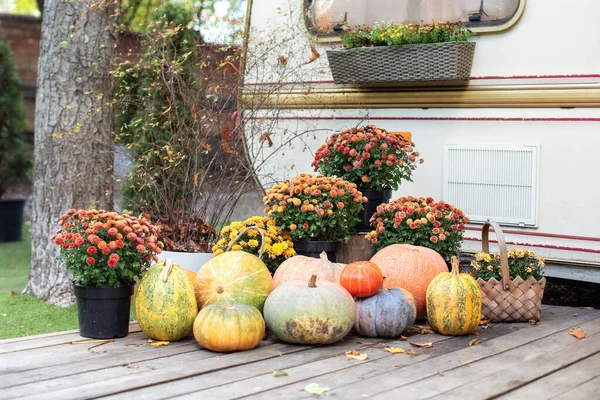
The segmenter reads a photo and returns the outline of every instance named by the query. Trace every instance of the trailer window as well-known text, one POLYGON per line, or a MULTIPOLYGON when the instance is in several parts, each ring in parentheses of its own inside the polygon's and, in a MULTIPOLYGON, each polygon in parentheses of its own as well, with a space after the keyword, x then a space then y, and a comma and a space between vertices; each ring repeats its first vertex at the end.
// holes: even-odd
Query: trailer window
POLYGON ((310 31, 318 36, 329 37, 336 36, 346 27, 350 28, 362 25, 371 25, 381 22, 409 23, 416 24, 438 21, 462 22, 475 31, 490 31, 507 29, 518 19, 523 10, 525 0, 304 0, 306 22, 310 31))

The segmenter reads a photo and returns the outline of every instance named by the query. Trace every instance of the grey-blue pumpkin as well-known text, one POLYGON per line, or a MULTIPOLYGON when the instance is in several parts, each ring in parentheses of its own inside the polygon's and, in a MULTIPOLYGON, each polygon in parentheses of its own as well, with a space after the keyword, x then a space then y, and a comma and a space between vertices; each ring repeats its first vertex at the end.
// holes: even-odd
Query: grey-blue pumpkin
POLYGON ((414 296, 407 290, 395 287, 388 289, 380 289, 375 295, 365 298, 356 298, 356 318, 354 329, 358 335, 368 337, 382 337, 389 338, 398 337, 401 333, 415 322, 416 316, 416 304, 414 296))

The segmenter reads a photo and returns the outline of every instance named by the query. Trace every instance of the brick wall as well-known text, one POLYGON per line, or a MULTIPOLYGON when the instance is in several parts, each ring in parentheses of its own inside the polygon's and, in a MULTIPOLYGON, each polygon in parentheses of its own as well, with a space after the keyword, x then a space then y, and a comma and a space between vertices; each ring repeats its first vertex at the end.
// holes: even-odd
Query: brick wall
POLYGON ((18 68, 19 77, 22 83, 24 92, 27 112, 28 129, 33 132, 35 101, 35 92, 37 76, 37 70, 41 33, 41 19, 32 17, 21 16, 4 14, 0 14, 0 36, 9 43, 16 63, 18 68))

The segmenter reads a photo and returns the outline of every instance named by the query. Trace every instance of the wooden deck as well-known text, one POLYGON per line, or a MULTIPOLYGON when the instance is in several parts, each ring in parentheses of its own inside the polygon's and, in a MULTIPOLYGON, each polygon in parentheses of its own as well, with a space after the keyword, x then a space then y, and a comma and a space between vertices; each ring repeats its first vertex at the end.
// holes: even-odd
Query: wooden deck
POLYGON ((151 347, 137 325, 132 323, 128 337, 95 347, 91 344, 69 344, 82 339, 75 331, 0 341, 0 399, 26 398, 47 399, 105 398, 156 399, 163 398, 218 399, 250 397, 268 399, 315 398, 302 389, 311 382, 330 389, 320 398, 355 399, 414 399, 429 398, 452 399, 600 399, 600 310, 545 306, 541 322, 535 326, 528 323, 495 324, 468 337, 449 337, 433 334, 409 333, 408 340, 366 339, 349 335, 343 342, 323 347, 288 345, 270 337, 254 350, 229 354, 220 354, 201 349, 193 338, 160 347, 151 347), (410 350, 415 349, 416 354, 389 354, 379 343, 410 350), (353 349, 369 356, 366 361, 348 360, 344 353, 353 349), (588 335, 580 340, 568 334, 573 327, 579 327, 588 335), (431 348, 414 348, 411 343, 433 343, 431 348), (284 370, 288 376, 273 377, 273 370, 284 370), (481 343, 469 346, 472 339, 479 339, 481 343))

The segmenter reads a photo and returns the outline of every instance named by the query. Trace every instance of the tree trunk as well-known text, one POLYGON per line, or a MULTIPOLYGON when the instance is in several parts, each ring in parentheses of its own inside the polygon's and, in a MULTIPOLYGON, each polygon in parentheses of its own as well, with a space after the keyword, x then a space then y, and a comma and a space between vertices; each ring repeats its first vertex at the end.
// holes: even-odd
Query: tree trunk
POLYGON ((106 103, 110 102, 113 82, 110 72, 114 51, 114 38, 111 27, 113 10, 102 1, 91 6, 92 0, 75 1, 59 0, 46 0, 43 14, 42 35, 39 63, 35 121, 35 139, 34 190, 32 204, 32 257, 30 277, 25 293, 38 297, 52 304, 64 306, 73 303, 72 284, 64 264, 56 260, 58 249, 49 239, 56 230, 59 216, 70 208, 112 209, 113 125, 113 111, 106 103))

